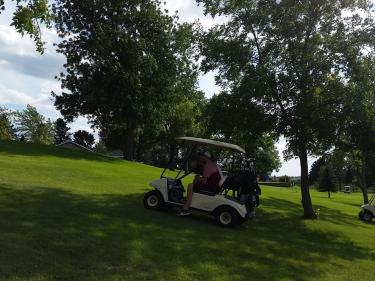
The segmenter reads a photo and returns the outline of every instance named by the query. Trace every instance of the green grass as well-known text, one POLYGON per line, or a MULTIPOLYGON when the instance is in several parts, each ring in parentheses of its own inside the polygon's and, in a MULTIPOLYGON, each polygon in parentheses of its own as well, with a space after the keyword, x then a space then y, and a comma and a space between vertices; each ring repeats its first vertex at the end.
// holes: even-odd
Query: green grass
POLYGON ((226 229, 216 225, 211 218, 201 215, 185 218, 177 218, 173 212, 145 210, 142 204, 143 193, 149 189, 148 182, 159 177, 160 169, 136 163, 131 163, 60 148, 8 142, 0 142, 0 280, 232 280, 265 280, 270 281, 303 280, 375 280, 375 224, 366 224, 357 219, 361 198, 360 194, 333 194, 333 199, 329 200, 326 194, 312 191, 313 203, 320 211, 320 219, 315 221, 301 220, 300 193, 287 188, 263 187, 262 203, 255 219, 236 229, 226 229))

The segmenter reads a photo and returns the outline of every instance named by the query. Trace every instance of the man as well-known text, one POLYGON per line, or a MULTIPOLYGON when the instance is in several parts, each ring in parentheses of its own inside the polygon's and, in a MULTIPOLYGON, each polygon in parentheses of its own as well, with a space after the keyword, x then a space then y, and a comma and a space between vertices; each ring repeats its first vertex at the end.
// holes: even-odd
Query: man
POLYGON ((220 169, 217 164, 214 160, 210 152, 207 151, 199 153, 199 162, 197 165, 202 167, 202 175, 197 174, 195 177, 194 182, 189 184, 187 190, 187 197, 184 205, 182 210, 176 215, 181 216, 187 216, 191 214, 190 209, 191 202, 192 200, 193 192, 198 192, 202 190, 205 191, 217 192, 219 187, 219 183, 221 178, 221 173, 220 169))

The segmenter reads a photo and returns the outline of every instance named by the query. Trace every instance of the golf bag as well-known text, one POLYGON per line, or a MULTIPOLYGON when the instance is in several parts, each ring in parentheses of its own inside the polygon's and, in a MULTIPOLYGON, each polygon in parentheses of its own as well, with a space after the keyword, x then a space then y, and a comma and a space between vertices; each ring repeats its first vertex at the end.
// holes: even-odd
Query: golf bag
POLYGON ((251 209, 256 208, 259 204, 259 197, 261 194, 261 190, 258 184, 257 179, 257 173, 253 170, 244 170, 238 171, 232 173, 228 175, 221 188, 221 192, 227 196, 231 191, 232 197, 245 204, 251 209))

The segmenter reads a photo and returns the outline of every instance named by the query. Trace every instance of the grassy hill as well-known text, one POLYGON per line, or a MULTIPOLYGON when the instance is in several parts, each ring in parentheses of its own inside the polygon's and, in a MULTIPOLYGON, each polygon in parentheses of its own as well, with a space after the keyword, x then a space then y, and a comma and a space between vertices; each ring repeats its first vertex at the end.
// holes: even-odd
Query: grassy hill
POLYGON ((262 204, 255 219, 236 229, 227 229, 217 226, 209 217, 201 216, 178 218, 173 212, 145 210, 142 204, 143 193, 149 189, 148 182, 160 176, 160 169, 142 165, 61 148, 9 142, 0 142, 0 280, 217 280, 299 280, 303 281, 318 280, 375 280, 375 224, 366 224, 357 219, 361 198, 360 194, 334 194, 330 201, 324 193, 311 192, 315 206, 320 209, 320 219, 316 221, 301 221, 300 193, 285 188, 263 187, 262 204))

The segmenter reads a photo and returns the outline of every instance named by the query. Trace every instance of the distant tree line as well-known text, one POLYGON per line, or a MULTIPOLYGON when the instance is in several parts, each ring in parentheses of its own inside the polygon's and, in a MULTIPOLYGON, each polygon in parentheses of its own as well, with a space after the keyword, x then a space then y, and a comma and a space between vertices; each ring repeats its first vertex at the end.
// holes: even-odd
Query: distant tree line
POLYGON ((83 130, 79 130, 72 134, 68 131, 71 129, 67 126, 67 122, 60 118, 59 118, 54 122, 40 114, 34 106, 27 105, 26 109, 19 111, 12 111, 0 106, 0 140, 14 140, 40 144, 60 144, 67 141, 73 141, 87 148, 94 148, 95 140, 93 134, 83 130))
POLYGON ((351 156, 354 154, 336 148, 335 150, 325 154, 314 162, 311 167, 309 174, 309 181, 310 185, 315 185, 319 191, 331 191, 344 190, 347 185, 351 186, 352 189, 359 187, 362 192, 367 190, 368 187, 375 187, 375 175, 373 171, 375 170, 375 158, 370 156, 364 168, 361 162, 351 156), (364 171, 364 176, 361 172, 364 171))

